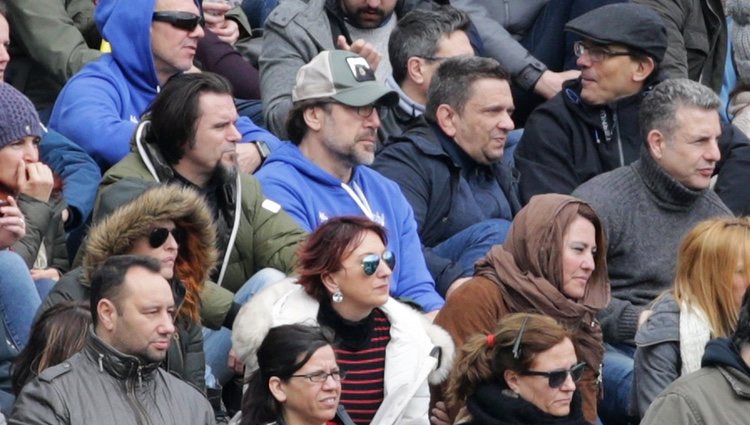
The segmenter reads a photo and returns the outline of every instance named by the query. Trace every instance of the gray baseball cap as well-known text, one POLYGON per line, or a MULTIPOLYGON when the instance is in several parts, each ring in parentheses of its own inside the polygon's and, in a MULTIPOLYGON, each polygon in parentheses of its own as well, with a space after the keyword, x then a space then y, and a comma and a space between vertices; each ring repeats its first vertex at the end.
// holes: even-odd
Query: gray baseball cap
POLYGON ((297 73, 295 85, 292 92, 292 98, 293 102, 311 99, 324 99, 331 98, 338 102, 349 106, 356 107, 377 103, 389 106, 396 104, 399 98, 397 93, 376 80, 375 76, 366 59, 354 53, 343 50, 331 50, 321 52, 308 63, 300 68, 297 73))

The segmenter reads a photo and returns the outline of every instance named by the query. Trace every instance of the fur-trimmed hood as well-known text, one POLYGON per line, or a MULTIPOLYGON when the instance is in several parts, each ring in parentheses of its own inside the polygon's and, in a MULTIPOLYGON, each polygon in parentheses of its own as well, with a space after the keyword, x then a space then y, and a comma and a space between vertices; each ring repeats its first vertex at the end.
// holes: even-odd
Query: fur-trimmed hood
POLYGON ((101 197, 101 204, 95 219, 96 224, 91 228, 85 242, 82 261, 83 271, 81 283, 88 287, 94 271, 110 256, 128 253, 132 248, 136 239, 149 235, 154 222, 162 220, 172 220, 178 228, 184 229, 185 239, 179 248, 175 266, 175 275, 182 283, 187 291, 185 301, 190 307, 190 315, 193 320, 198 318, 199 293, 217 263, 218 255, 216 247, 216 230, 210 210, 201 196, 192 189, 175 185, 157 185, 133 179, 124 179, 108 187, 101 197))
MULTIPOLYGON (((297 284, 295 278, 289 278, 268 287, 252 298, 240 311, 234 323, 232 337, 233 347, 238 357, 246 366, 246 374, 250 374, 257 369, 257 350, 271 327, 302 322, 315 323, 319 307, 318 301, 305 293, 303 288, 297 284)), ((419 323, 428 336, 424 340, 433 346, 431 355, 437 358, 436 367, 430 372, 428 380, 433 385, 443 382, 448 376, 452 367, 455 347, 451 337, 444 329, 432 323, 429 319, 412 308, 391 298, 381 308, 391 323, 393 328, 402 326, 415 335, 413 342, 419 344, 419 329, 414 326, 419 323)))

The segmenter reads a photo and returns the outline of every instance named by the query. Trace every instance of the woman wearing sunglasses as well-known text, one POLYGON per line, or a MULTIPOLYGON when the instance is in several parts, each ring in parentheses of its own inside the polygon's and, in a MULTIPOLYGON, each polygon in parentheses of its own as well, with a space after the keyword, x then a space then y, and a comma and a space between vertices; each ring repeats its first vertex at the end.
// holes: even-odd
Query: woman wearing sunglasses
POLYGON ((684 238, 679 249, 673 289, 657 298, 650 308, 651 313, 643 325, 638 329, 635 339, 637 347, 634 359, 634 373, 632 410, 634 415, 643 416, 652 402, 668 385, 681 376, 700 369, 706 343, 711 339, 731 336, 737 325, 743 297, 750 282, 750 217, 736 218, 716 218, 699 223, 684 238))
MULTIPOLYGON (((602 330, 595 318, 596 313, 608 304, 610 295, 607 279, 605 235, 599 219, 589 205, 571 196, 555 194, 536 195, 515 217, 504 244, 494 246, 486 256, 475 264, 475 276, 454 292, 436 318, 435 323, 445 328, 459 347, 474 334, 486 334, 492 331, 500 319, 511 313, 540 313, 557 320, 573 334, 577 356, 589 365, 579 386, 581 391, 586 419, 593 423, 597 421, 598 379, 603 356, 602 330)), ((454 417, 460 406, 449 406, 450 417, 454 417)))
POLYGON ((450 337, 441 329, 428 323, 419 312, 389 297, 390 278, 396 259, 387 247, 385 228, 365 218, 343 216, 330 219, 317 228, 300 248, 298 255, 298 281, 282 281, 267 288, 251 299, 238 314, 233 331, 233 347, 250 372, 257 369, 259 345, 271 327, 291 323, 318 323, 332 329, 336 337, 335 350, 339 363, 347 375, 341 382, 342 389, 341 402, 356 424, 428 424, 429 391, 428 382, 438 383, 447 376, 453 353, 450 337))
POLYGON ((175 322, 178 331, 170 347, 164 363, 165 368, 202 391, 205 391, 205 358, 203 346, 199 295, 217 259, 215 244, 216 233, 211 214, 202 197, 190 189, 167 185, 154 187, 147 190, 143 183, 127 179, 119 182, 103 196, 99 209, 95 214, 96 224, 90 229, 80 254, 83 266, 75 269, 65 275, 50 293, 40 309, 40 312, 62 301, 89 300, 89 282, 92 275, 106 259, 114 255, 135 254, 153 257, 161 261, 161 275, 172 283, 176 307, 175 322))
POLYGON ((352 421, 339 404, 341 392, 341 380, 345 378, 345 373, 337 364, 333 346, 333 336, 329 330, 315 326, 292 324, 271 328, 259 347, 257 354, 258 368, 250 377, 243 398, 241 425, 319 425, 326 424, 335 419, 335 423, 343 425, 351 425, 352 421))
POLYGON ((576 388, 586 369, 585 362, 578 362, 570 333, 553 319, 541 315, 520 313, 505 316, 492 333, 476 335, 468 340, 459 353, 449 379, 447 396, 450 405, 466 405, 457 416, 456 424, 490 425, 517 424, 581 425, 589 423, 583 417, 580 395, 576 388))

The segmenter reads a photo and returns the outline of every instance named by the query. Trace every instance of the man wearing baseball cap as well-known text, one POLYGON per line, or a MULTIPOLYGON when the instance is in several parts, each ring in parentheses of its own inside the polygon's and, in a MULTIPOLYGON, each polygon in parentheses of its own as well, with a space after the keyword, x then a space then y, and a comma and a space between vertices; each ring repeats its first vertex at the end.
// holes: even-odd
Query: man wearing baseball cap
MULTIPOLYGON (((582 77, 566 82, 563 91, 536 109, 528 119, 523 136, 515 153, 515 163, 522 176, 520 187, 522 200, 525 204, 534 194, 549 193, 570 194, 576 187, 597 175, 631 163, 638 159, 643 139, 638 114, 642 100, 648 95, 657 81, 658 68, 668 48, 667 31, 661 17, 648 7, 631 3, 618 3, 598 8, 571 21, 566 26, 566 30, 582 36, 583 40, 574 46, 582 77)), ((716 169, 721 171, 714 189, 735 214, 750 214, 750 194, 742 182, 748 181, 750 170, 743 162, 750 161, 750 146, 744 134, 733 126, 723 124, 720 145, 722 160, 716 169)))
POLYGON ((420 305, 425 312, 437 311, 443 304, 443 299, 437 293, 423 256, 412 209, 396 184, 366 166, 373 162, 378 139, 377 132, 380 125, 379 109, 383 106, 393 106, 398 100, 398 94, 376 81, 373 71, 365 59, 351 52, 340 50, 331 50, 320 53, 298 71, 292 93, 293 107, 287 120, 287 133, 291 141, 272 153, 256 176, 260 181, 266 196, 279 203, 305 230, 310 231, 329 218, 344 215, 363 215, 385 226, 389 234, 388 246, 399 258, 393 271, 390 293, 395 297, 409 299, 420 305))

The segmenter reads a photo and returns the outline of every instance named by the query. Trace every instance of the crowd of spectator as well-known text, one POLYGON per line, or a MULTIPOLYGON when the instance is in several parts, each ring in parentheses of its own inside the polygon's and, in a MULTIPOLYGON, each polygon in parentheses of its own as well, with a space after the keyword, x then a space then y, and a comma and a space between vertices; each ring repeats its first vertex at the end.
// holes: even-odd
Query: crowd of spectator
POLYGON ((750 399, 750 138, 750 2, 737 0, 0 0, 0 424, 351 425, 745 423, 750 399))

